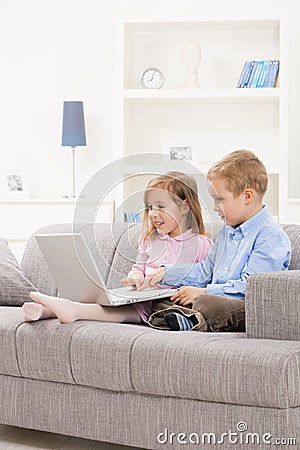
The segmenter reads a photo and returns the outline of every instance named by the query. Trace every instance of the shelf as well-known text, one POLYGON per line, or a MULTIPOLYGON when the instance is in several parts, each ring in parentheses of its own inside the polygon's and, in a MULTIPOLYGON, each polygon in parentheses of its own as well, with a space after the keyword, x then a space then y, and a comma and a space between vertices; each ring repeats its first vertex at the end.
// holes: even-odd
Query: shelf
POLYGON ((142 89, 125 89, 123 92, 123 97, 125 101, 129 101, 133 103, 149 101, 157 102, 164 101, 193 101, 191 102, 212 101, 249 102, 270 102, 274 103, 279 102, 280 94, 280 88, 253 88, 243 89, 234 88, 230 89, 154 89, 150 90, 142 89))
POLYGON ((183 17, 175 17, 159 18, 155 17, 151 18, 147 13, 147 16, 143 18, 142 17, 132 18, 125 20, 125 33, 138 32, 152 32, 156 33, 160 31, 169 31, 212 30, 243 30, 241 31, 251 30, 256 32, 260 30, 279 30, 280 20, 277 18, 261 18, 259 19, 255 18, 237 19, 218 18, 214 19, 210 18, 203 18, 195 21, 195 16, 183 17))
MULTIPOLYGON (((70 198, 57 198, 53 199, 33 198, 0 198, 0 204, 8 205, 11 204, 19 204, 26 205, 24 204, 33 205, 39 205, 37 204, 46 205, 64 205, 62 204, 71 205, 75 205, 79 199, 77 198, 74 199, 70 198)), ((97 203, 100 201, 96 199, 94 200, 87 200, 86 198, 84 203, 97 203)), ((108 205, 112 204, 112 201, 101 201, 101 204, 108 205)))

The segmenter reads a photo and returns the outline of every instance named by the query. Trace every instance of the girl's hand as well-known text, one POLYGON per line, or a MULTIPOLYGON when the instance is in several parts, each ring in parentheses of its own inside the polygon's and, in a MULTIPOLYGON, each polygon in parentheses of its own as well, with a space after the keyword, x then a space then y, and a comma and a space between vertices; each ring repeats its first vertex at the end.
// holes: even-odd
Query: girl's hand
POLYGON ((134 274, 130 277, 126 277, 122 279, 122 285, 125 286, 132 286, 136 287, 137 290, 143 282, 144 279, 142 275, 138 273, 137 273, 135 274, 134 274))
POLYGON ((202 294, 206 294, 206 289, 204 288, 198 288, 190 286, 183 286, 179 288, 178 288, 175 294, 171 297, 171 301, 173 301, 173 303, 177 303, 183 306, 186 306, 192 303, 196 297, 202 294))
POLYGON ((159 267, 161 268, 155 270, 151 273, 146 276, 143 281, 138 288, 136 289, 141 290, 145 288, 152 288, 156 286, 164 277, 166 273, 166 268, 164 267, 159 267))

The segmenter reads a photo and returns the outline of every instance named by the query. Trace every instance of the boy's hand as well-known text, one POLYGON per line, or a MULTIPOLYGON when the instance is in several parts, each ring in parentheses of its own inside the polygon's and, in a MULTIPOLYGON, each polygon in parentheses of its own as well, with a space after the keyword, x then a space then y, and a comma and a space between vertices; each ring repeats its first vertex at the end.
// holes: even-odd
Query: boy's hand
POLYGON ((134 274, 130 277, 126 277, 122 279, 122 285, 125 286, 132 286, 136 287, 137 290, 143 282, 144 279, 142 275, 138 273, 136 274, 134 274))
POLYGON ((175 294, 171 297, 171 301, 173 301, 173 303, 177 303, 183 306, 186 306, 192 303, 196 297, 202 294, 206 294, 206 289, 204 288, 198 288, 190 286, 183 286, 179 288, 178 288, 175 294))
POLYGON ((141 290, 145 288, 152 288, 156 286, 164 277, 166 273, 166 268, 164 267, 159 267, 161 268, 157 269, 150 274, 149 274, 144 278, 143 282, 137 289, 137 290, 141 290))

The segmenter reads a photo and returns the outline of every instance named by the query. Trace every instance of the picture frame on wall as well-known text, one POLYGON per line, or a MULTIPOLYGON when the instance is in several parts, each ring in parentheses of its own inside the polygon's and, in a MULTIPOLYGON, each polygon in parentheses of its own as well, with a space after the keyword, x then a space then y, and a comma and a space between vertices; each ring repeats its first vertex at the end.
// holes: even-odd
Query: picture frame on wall
POLYGON ((168 143, 167 150, 170 160, 186 160, 191 161, 192 159, 192 147, 191 145, 183 144, 169 144, 168 143))
POLYGON ((22 170, 18 169, 7 169, 3 171, 1 178, 2 184, 2 190, 4 198, 29 198, 29 194, 27 182, 22 170))

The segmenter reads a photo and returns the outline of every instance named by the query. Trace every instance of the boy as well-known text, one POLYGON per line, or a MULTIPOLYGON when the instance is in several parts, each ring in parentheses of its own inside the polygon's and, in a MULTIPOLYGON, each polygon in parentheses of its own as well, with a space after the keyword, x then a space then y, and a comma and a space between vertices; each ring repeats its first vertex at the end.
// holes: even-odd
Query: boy
POLYGON ((247 279, 254 273, 288 270, 291 254, 291 246, 288 237, 281 227, 273 219, 263 201, 268 181, 266 170, 261 161, 251 151, 239 150, 228 155, 211 167, 207 176, 209 183, 208 190, 214 201, 214 209, 225 223, 206 260, 189 267, 182 265, 166 265, 158 269, 147 277, 140 289, 148 286, 152 287, 158 283, 179 288, 169 301, 157 303, 148 323, 153 327, 176 330, 245 331, 245 291, 247 279))

